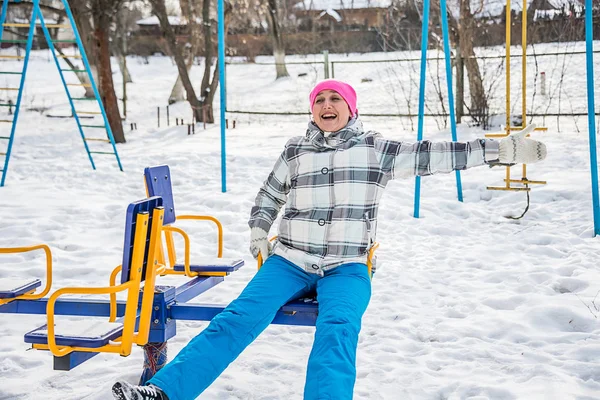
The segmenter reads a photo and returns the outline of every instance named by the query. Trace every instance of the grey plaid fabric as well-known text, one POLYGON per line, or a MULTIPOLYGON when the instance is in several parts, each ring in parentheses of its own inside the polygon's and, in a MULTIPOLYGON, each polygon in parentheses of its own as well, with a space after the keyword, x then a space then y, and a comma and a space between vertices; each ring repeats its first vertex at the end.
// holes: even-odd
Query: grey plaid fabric
POLYGON ((295 137, 289 140, 270 174, 259 191, 251 211, 249 226, 261 228, 268 232, 283 205, 285 209, 278 230, 278 237, 272 253, 280 255, 309 272, 320 274, 343 263, 356 262, 366 263, 368 250, 375 240, 378 208, 383 191, 389 180, 400 177, 423 176, 460 170, 485 164, 498 160, 498 142, 486 138, 463 143, 422 141, 411 144, 385 139, 377 132, 364 132, 361 121, 354 117, 344 129, 326 136, 312 121, 304 137, 295 137))

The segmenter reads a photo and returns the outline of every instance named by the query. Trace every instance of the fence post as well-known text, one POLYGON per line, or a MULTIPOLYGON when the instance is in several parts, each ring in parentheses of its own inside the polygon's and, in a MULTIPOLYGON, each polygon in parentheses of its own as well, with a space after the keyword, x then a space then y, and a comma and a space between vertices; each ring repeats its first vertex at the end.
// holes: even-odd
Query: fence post
POLYGON ((545 72, 542 71, 540 74, 540 83, 541 89, 540 87, 541 95, 545 97, 546 95, 546 76, 545 72))
POLYGON ((324 62, 324 79, 329 79, 329 65, 328 54, 328 50, 324 50, 323 52, 324 62))

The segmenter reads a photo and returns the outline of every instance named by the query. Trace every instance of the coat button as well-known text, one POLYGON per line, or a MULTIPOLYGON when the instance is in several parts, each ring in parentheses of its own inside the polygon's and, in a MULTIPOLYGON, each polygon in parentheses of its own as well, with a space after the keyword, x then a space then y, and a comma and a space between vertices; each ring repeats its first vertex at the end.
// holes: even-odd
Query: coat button
POLYGON ((326 167, 324 167, 321 169, 321 173, 323 174, 327 174, 329 171, 330 170, 326 167))
POLYGON ((324 226, 326 221, 324 219, 320 219, 319 218, 318 223, 320 226, 324 226))
POLYGON ((316 264, 314 264, 311 266, 314 270, 318 270, 319 268, 320 267, 316 264))

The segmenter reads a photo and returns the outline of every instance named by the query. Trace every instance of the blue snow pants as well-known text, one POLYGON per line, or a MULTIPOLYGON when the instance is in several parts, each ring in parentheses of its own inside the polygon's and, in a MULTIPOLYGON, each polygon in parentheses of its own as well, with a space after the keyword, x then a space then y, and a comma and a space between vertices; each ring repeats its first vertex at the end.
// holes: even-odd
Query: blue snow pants
POLYGON ((216 316, 204 330, 184 347, 174 359, 165 366, 148 382, 161 388, 171 400, 195 400, 257 336, 271 323, 280 307, 286 303, 316 290, 319 309, 313 346, 309 358, 304 393, 304 400, 330 399, 341 400, 352 400, 356 374, 356 351, 362 316, 370 300, 371 284, 366 265, 359 263, 344 264, 325 273, 323 277, 308 273, 281 257, 274 255, 268 259, 236 300, 232 301, 221 313, 216 316))

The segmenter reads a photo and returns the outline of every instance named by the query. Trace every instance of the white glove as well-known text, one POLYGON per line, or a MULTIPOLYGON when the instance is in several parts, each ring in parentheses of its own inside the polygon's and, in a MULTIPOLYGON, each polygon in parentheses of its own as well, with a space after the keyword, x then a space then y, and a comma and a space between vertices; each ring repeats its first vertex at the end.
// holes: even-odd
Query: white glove
POLYGON ((267 238, 268 233, 264 229, 257 227, 251 228, 251 232, 250 251, 255 259, 257 259, 259 252, 262 256, 263 262, 267 259, 271 251, 272 247, 267 238))
POLYGON ((499 145, 499 162, 503 164, 528 164, 537 162, 545 159, 547 152, 545 144, 541 142, 525 137, 535 129, 535 124, 531 124, 524 129, 500 140, 499 145))

